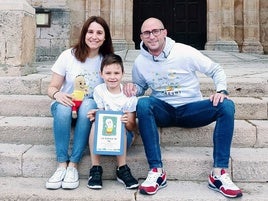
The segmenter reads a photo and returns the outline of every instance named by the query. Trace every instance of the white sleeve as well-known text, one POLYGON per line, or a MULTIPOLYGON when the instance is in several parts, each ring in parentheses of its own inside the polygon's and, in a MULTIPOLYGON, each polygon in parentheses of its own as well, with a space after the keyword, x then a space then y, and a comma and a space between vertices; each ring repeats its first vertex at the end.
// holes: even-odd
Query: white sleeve
POLYGON ((101 91, 97 89, 99 89, 101 88, 97 86, 97 88, 96 86, 93 92, 93 99, 94 99, 96 103, 98 108, 101 109, 105 108, 104 105, 103 98, 99 92, 101 91))
POLYGON ((66 50, 60 54, 60 55, 52 67, 51 70, 56 73, 60 75, 65 76, 66 74, 66 69, 68 65, 68 63, 70 56, 69 54, 71 54, 71 50, 69 49, 67 50, 66 50))
POLYGON ((125 112, 134 112, 136 111, 136 107, 137 103, 138 100, 136 96, 131 96, 133 97, 128 98, 128 100, 125 104, 122 109, 124 113, 125 112))

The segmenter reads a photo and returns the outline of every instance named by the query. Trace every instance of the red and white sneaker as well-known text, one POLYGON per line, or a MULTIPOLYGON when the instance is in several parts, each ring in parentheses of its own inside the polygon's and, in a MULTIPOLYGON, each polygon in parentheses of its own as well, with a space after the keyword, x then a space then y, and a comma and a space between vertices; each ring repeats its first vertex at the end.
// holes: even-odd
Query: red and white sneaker
POLYGON ((141 194, 145 194, 150 195, 154 194, 160 189, 167 186, 166 176, 166 172, 162 170, 161 173, 160 171, 159 173, 157 168, 152 168, 154 169, 150 170, 146 179, 139 187, 139 190, 141 194))
POLYGON ((221 176, 215 176, 211 171, 211 174, 209 176, 208 183, 208 187, 213 190, 217 191, 221 193, 225 196, 230 198, 234 198, 241 197, 242 195, 242 191, 233 183, 228 174, 228 172, 227 174, 223 168, 221 171, 221 176))

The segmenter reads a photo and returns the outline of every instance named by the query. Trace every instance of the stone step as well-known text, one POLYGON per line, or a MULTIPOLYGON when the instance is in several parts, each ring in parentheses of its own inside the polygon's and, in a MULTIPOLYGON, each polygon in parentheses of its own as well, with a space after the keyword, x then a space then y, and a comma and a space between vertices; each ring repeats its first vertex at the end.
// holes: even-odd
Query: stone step
MULTIPOLYGON (((50 145, 54 144, 52 130, 52 117, 2 117, 0 119, 0 128, 1 132, 0 135, 2 143, 28 144, 39 145, 41 144, 46 145, 50 145)), ((186 128, 171 127, 169 128, 159 128, 161 144, 164 146, 195 146, 200 147, 204 146, 207 147, 212 146, 212 134, 214 129, 215 123, 209 125, 204 127, 190 129, 186 128)), ((268 137, 267 133, 268 125, 268 120, 235 120, 235 126, 233 142, 233 147, 268 147, 268 137)), ((137 130, 137 132, 138 136, 135 145, 141 145, 142 143, 137 130)))
POLYGON ((52 101, 48 96, 44 95, 0 95, 0 105, 2 105, 0 108, 0 114, 3 116, 29 116, 35 117, 33 116, 46 117, 51 117, 50 109, 50 105, 52 101))
POLYGON ((46 74, 29 74, 31 75, 16 77, 11 77, 13 76, 7 77, 0 77, 0 94, 14 94, 19 95, 23 94, 36 95, 42 95, 47 94, 47 90, 49 82, 50 82, 51 76, 46 74))
MULTIPOLYGON (((61 200, 70 201, 124 201, 166 201, 174 201, 178 200, 183 201, 187 201, 191 200, 198 201, 224 201, 229 200, 220 194, 207 188, 207 182, 185 181, 176 181, 168 180, 168 184, 166 188, 159 190, 156 195, 149 196, 143 195, 137 192, 137 190, 126 190, 123 185, 114 180, 103 180, 103 190, 93 190, 86 187, 87 183, 87 179, 80 179, 80 184, 78 188, 74 190, 64 190, 60 189, 55 191, 47 190, 44 186, 46 179, 41 178, 2 177, 0 180, 0 200, 9 200, 16 201, 29 200, 48 201, 46 200, 55 201, 61 200)), ((268 193, 268 183, 236 183, 243 190, 243 196, 240 200, 246 200, 251 201, 255 200, 262 201, 267 201, 268 193)), ((141 184, 142 180, 139 181, 141 184)))
MULTIPOLYGON (((44 95, 0 95, 0 105, 2 105, 0 108, 0 114, 3 116, 41 116, 39 117, 46 116, 51 116, 50 109, 50 105, 52 101, 48 96, 44 95)), ((236 111, 235 118, 240 120, 245 119, 268 119, 268 114, 267 110, 268 100, 266 97, 261 98, 243 97, 232 97, 232 99, 235 103, 236 107, 236 111)))
MULTIPOLYGON (((267 81, 268 73, 268 55, 258 55, 239 53, 232 52, 212 51, 203 50, 201 52, 222 66, 227 76, 228 88, 232 97, 233 96, 260 97, 268 96, 268 85, 267 81)), ((19 77, 10 77, 8 76, 0 77, 0 94, 46 94, 48 84, 51 78, 51 68, 54 62, 37 62, 32 65, 37 68, 37 73, 19 77)), ((120 51, 116 53, 121 55, 124 62, 125 72, 124 81, 131 81, 131 70, 135 59, 139 54, 140 50, 128 50, 126 51, 120 51)), ((206 78, 203 74, 197 74, 200 79, 202 92, 204 93, 204 96, 209 96, 214 90, 214 85, 210 78, 206 78)))
MULTIPOLYGON (((55 170, 56 166, 55 157, 55 150, 53 145, 46 146, 44 145, 25 145, 5 144, 1 143, 0 152, 0 161, 4 161, 0 165, 0 177, 30 177, 37 178, 39 177, 46 178, 50 177, 55 170)), ((206 147, 188 147, 162 146, 162 155, 164 167, 170 180, 197 181, 206 181, 209 173, 212 167, 212 148, 206 147)), ((268 179, 268 148, 232 148, 230 162, 229 171, 233 180, 237 182, 266 182, 268 179)), ((143 146, 133 146, 128 151, 127 162, 134 176, 141 179, 146 178, 148 171, 148 166, 144 152, 143 146)), ((114 156, 104 156, 100 158, 104 170, 103 175, 103 179, 115 179, 116 159, 114 156)), ((79 169, 80 178, 88 178, 88 171, 91 164, 87 149, 84 156, 81 161, 78 169, 79 169)))
MULTIPOLYGON (((159 128, 163 162, 168 175, 168 187, 164 190, 160 190, 155 196, 144 196, 134 191, 125 190, 123 186, 115 181, 115 175, 116 161, 114 156, 102 156, 102 164, 104 171, 104 187, 102 191, 94 191, 86 188, 86 180, 90 163, 90 157, 87 149, 79 167, 81 182, 80 187, 73 191, 49 191, 44 188, 45 181, 55 170, 56 164, 52 128, 52 120, 50 112, 50 100, 46 95, 51 76, 50 68, 52 64, 45 63, 41 65, 36 63, 38 73, 19 77, 0 77, 0 177, 0 200, 110 200, 178 200, 227 200, 223 196, 210 190, 206 186, 207 176, 212 166, 212 135, 215 123, 205 127, 192 129, 178 128, 159 128)), ((235 129, 230 161, 230 171, 232 179, 245 191, 242 200, 267 200, 268 190, 268 138, 267 131, 268 127, 267 112, 268 97, 267 66, 268 57, 259 58, 252 55, 204 51, 203 53, 222 65, 226 73, 230 95, 236 105, 236 114, 235 129)), ((128 151, 128 162, 133 174, 140 182, 147 176, 148 166, 140 137, 138 136, 134 145, 128 151)), ((131 81, 131 69, 134 61, 139 51, 129 51, 124 57, 125 74, 124 82, 131 81)), ((197 74, 200 79, 200 86, 203 94, 206 98, 215 91, 213 82, 202 74, 197 74)))
MULTIPOLYGON (((51 78, 51 74, 44 74, 38 73, 40 74, 32 74, 27 76, 15 77, 0 77, 0 94, 9 94, 24 95, 28 94, 33 95, 47 95, 47 88, 49 84, 51 78)), ((228 83, 228 91, 230 92, 230 96, 235 97, 261 97, 268 96, 268 87, 267 78, 263 77, 231 77, 227 79, 228 83)), ((200 74, 200 87, 202 92, 204 96, 209 96, 216 91, 213 83, 211 79, 207 78, 200 74)), ((131 82, 131 69, 127 69, 123 81, 126 82, 131 82)))
MULTIPOLYGON (((151 200, 156 201, 174 201, 178 200, 183 201, 187 201, 191 200, 198 201, 224 201, 229 200, 220 194, 207 188, 207 182, 185 181, 175 181, 169 180, 167 187, 158 191, 157 194, 150 196, 143 195, 137 192, 137 190, 126 190, 123 185, 113 180, 103 180, 103 190, 93 190, 86 187, 87 183, 87 179, 80 179, 80 184, 78 188, 74 190, 64 190, 60 189, 55 191, 44 189, 46 179, 40 178, 2 177, 0 180, 0 200, 9 200, 16 201, 29 200, 48 201, 46 200, 55 201, 61 200, 70 201, 120 201, 147 201, 151 200)), ((263 201, 267 201, 268 193, 268 183, 236 183, 243 190, 243 196, 240 200, 246 200, 250 201, 254 200, 263 201)), ((141 184, 142 180, 139 181, 141 184)))

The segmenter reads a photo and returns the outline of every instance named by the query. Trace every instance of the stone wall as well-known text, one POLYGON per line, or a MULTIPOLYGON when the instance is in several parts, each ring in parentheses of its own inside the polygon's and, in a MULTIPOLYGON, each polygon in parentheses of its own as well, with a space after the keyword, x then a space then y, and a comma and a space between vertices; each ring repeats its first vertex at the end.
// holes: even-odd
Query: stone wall
MULTIPOLYGON (((55 0, 51 1, 45 0, 27 0, 29 4, 30 4, 36 9, 47 9, 51 14, 51 22, 50 27, 37 27, 36 32, 36 62, 42 61, 55 60, 59 55, 62 51, 70 47, 71 43, 71 39, 76 37, 72 35, 72 27, 75 26, 71 22, 72 17, 71 16, 73 13, 71 9, 69 8, 67 0, 55 0)), ((83 14, 83 9, 82 12, 83 14)))
MULTIPOLYGON (((51 27, 45 28, 37 28, 36 33, 36 61, 55 60, 62 51, 77 42, 81 27, 86 18, 92 15, 100 15, 106 20, 110 27, 113 41, 116 50, 134 49, 134 45, 132 38, 132 30, 133 0, 52 0, 26 0, 35 8, 48 8, 51 12, 51 27)), ((268 0, 207 0, 208 9, 208 30, 207 34, 208 38, 206 48, 209 49, 229 51, 237 51, 261 53, 263 52, 268 53, 268 0)))
POLYGON ((115 50, 121 50, 132 49, 134 48, 134 44, 132 40, 132 0, 74 0, 56 0, 52 1, 38 0, 27 0, 36 10, 41 8, 49 10, 51 13, 51 27, 37 27, 36 38, 36 61, 54 61, 64 49, 68 48, 77 42, 80 32, 84 22, 89 16, 96 15, 100 15, 106 20, 110 27, 112 37, 115 50))
POLYGON ((51 14, 51 27, 37 27, 36 34, 36 61, 40 61, 55 60, 59 54, 70 46, 70 32, 71 28, 70 17, 70 11, 69 11, 65 9, 55 8, 57 9, 52 8, 51 10, 50 8, 51 14))

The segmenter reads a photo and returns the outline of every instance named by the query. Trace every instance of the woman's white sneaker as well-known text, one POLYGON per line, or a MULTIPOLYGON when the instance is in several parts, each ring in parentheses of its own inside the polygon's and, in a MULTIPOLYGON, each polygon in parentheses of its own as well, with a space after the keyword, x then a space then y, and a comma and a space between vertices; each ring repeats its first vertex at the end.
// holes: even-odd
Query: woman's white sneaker
POLYGON ((58 167, 56 171, 54 173, 48 180, 46 183, 46 188, 49 189, 57 189, 61 188, 62 184, 62 182, 66 174, 66 168, 62 167, 58 167))
POLYGON ((65 176, 62 182, 62 188, 65 189, 74 189, 78 187, 79 185, 79 178, 77 169, 74 167, 67 167, 66 175, 65 176))

